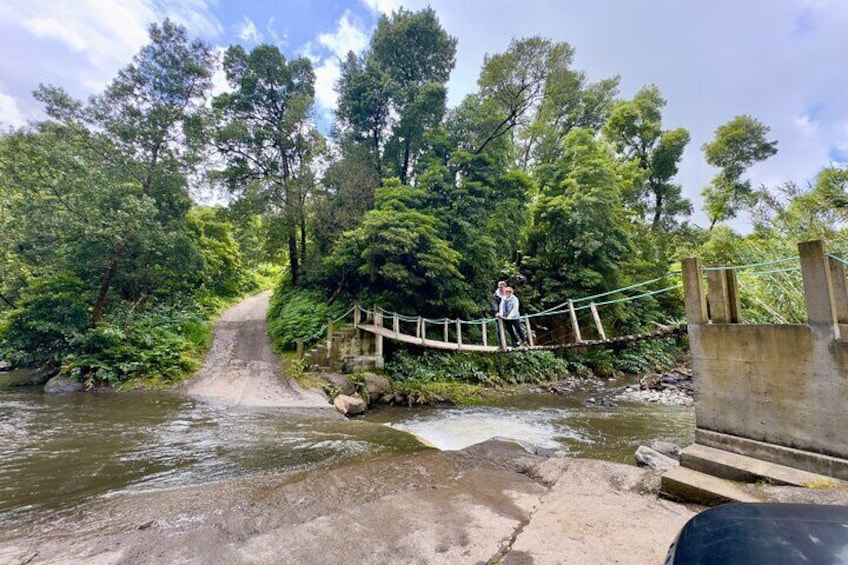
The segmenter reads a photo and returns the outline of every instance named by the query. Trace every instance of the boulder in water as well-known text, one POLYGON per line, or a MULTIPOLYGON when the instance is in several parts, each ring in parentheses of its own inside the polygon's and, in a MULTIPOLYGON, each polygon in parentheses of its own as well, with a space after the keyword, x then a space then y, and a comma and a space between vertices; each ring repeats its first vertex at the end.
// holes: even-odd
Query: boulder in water
POLYGON ((85 388, 83 384, 76 380, 65 376, 55 376, 46 383, 44 387, 44 392, 47 394, 59 394, 83 392, 85 388))

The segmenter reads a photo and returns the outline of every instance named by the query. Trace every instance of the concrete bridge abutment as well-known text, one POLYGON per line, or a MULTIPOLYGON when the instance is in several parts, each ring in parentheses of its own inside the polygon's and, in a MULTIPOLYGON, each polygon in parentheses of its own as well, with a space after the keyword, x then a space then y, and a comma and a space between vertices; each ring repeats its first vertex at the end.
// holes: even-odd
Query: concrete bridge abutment
POLYGON ((696 444, 848 481, 848 342, 842 336, 848 336, 848 289, 843 264, 827 256, 821 240, 798 245, 807 318, 807 324, 760 325, 743 323, 739 309, 740 299, 734 270, 708 270, 705 288, 702 265, 697 258, 683 261, 683 278, 695 393, 696 444))

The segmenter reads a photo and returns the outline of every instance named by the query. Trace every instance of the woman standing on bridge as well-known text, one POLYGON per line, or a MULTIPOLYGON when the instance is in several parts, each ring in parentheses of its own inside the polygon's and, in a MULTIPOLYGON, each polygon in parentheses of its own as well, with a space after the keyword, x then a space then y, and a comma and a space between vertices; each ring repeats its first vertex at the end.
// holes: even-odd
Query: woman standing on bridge
POLYGON ((499 311, 497 316, 502 318, 507 331, 512 339, 513 347, 517 347, 520 345, 525 345, 525 335, 520 323, 519 306, 519 300, 513 293, 512 287, 504 287, 504 297, 501 301, 499 311))

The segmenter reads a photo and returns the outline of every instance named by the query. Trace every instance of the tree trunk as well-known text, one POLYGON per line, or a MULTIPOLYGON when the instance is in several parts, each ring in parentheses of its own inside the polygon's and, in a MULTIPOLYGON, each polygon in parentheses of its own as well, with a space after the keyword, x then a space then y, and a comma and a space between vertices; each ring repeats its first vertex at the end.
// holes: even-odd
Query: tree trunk
POLYGON ((290 268, 291 280, 292 286, 297 286, 299 275, 299 262, 296 230, 292 227, 290 227, 288 237, 288 247, 290 268))
POLYGON ((662 195, 656 192, 655 197, 655 210, 652 225, 652 231, 656 232, 659 228, 661 220, 663 202, 662 195))
POLYGON ((129 236, 125 236, 117 245, 109 262, 104 272, 100 287, 92 311, 92 327, 97 327, 102 320, 103 311, 110 286, 121 260, 123 254, 129 242, 129 236))

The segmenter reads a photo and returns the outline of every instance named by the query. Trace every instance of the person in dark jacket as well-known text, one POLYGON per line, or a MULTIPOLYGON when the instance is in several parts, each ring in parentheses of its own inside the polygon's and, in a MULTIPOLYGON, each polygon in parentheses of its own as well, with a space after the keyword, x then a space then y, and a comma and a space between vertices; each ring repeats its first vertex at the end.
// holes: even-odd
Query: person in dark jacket
MULTIPOLYGON (((494 316, 497 318, 500 311, 501 302, 505 296, 504 290, 507 286, 506 281, 499 281, 497 284, 497 288, 492 296, 491 303, 493 307, 494 316)), ((505 342, 503 334, 501 330, 501 325, 497 323, 495 327, 498 338, 499 349, 505 349, 505 342)))

